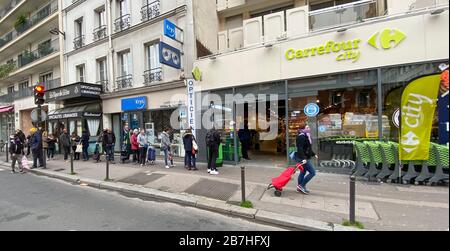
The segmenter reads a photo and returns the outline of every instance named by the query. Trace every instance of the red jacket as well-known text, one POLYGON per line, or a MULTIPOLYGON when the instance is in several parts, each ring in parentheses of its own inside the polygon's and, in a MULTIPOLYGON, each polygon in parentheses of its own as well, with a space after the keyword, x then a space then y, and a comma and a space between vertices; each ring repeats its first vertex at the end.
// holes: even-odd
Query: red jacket
POLYGON ((139 145, 137 139, 137 135, 133 134, 131 137, 131 149, 133 150, 137 150, 139 149, 139 145))

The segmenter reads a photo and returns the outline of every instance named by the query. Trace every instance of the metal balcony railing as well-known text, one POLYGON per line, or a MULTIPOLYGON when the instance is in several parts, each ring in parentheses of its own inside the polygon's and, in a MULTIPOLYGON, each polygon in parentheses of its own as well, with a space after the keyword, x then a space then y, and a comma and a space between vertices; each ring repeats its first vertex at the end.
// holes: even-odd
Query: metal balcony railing
POLYGON ((160 0, 156 0, 156 1, 150 3, 141 8, 142 21, 146 21, 151 20, 159 16, 160 16, 161 12, 160 0))
POLYGON ((119 32, 127 29, 131 27, 131 15, 129 14, 122 16, 116 19, 114 23, 115 25, 115 32, 119 32))
POLYGON ((24 0, 10 0, 5 6, 3 9, 0 9, 0 19, 1 19, 7 15, 7 14, 24 0))
POLYGON ((133 79, 132 74, 130 74, 128 75, 122 76, 117 78, 116 81, 116 88, 118 91, 133 87, 133 79))
POLYGON ((0 37, 0 48, 17 38, 31 28, 40 23, 40 22, 54 13, 57 12, 58 8, 58 1, 53 1, 48 3, 48 4, 41 8, 28 18, 21 24, 17 26, 11 31, 7 33, 0 37))
POLYGON ((149 70, 148 70, 144 72, 144 85, 149 86, 156 83, 160 82, 163 80, 163 76, 162 67, 161 67, 153 69, 149 70))
POLYGON ((84 35, 80 35, 82 36, 79 36, 73 39, 73 49, 76 50, 77 50, 83 47, 84 45, 84 35))
POLYGON ((100 39, 105 38, 107 35, 107 29, 106 25, 103 25, 99 27, 95 29, 94 29, 93 33, 94 37, 94 41, 96 41, 100 39))
POLYGON ((46 90, 50 90, 55 89, 59 87, 61 87, 61 79, 59 78, 55 79, 53 79, 43 83, 45 87, 46 90))
POLYGON ((14 102, 14 93, 8 93, 10 94, 5 94, 0 96, 0 104, 10 104, 14 102))
POLYGON ((310 22, 310 30, 317 30, 335 27, 339 26, 346 25, 353 23, 361 22, 366 19, 377 17, 377 0, 365 0, 356 2, 323 9, 315 11, 310 12, 309 16, 310 22))
POLYGON ((107 80, 101 80, 96 82, 97 85, 101 85, 104 93, 112 91, 111 90, 110 86, 109 85, 109 81, 107 80))
POLYGON ((38 60, 47 56, 55 52, 59 51, 59 40, 57 39, 47 43, 45 43, 38 45, 38 49, 30 52, 28 51, 23 52, 23 53, 18 56, 17 64, 18 68, 20 68, 28 64, 38 60))
POLYGON ((15 100, 24 98, 28 97, 32 97, 34 94, 34 87, 27 87, 29 88, 20 89, 14 93, 14 98, 15 100))

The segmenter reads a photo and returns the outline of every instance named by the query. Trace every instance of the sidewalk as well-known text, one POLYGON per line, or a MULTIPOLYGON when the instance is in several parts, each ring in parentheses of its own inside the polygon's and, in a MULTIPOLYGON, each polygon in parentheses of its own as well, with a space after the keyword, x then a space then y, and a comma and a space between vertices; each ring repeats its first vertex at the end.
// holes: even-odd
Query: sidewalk
MULTIPOLYGON (((379 230, 438 230, 447 231, 449 227, 449 187, 438 187, 410 186, 370 183, 363 181, 357 181, 357 220, 363 223, 366 229, 379 230)), ((308 196, 304 196, 296 192, 296 176, 287 187, 281 198, 274 197, 273 190, 265 191, 272 177, 278 176, 283 170, 279 168, 266 168, 248 167, 246 171, 246 189, 247 199, 253 203, 255 209, 279 214, 286 217, 299 217, 327 223, 339 224, 348 219, 349 209, 348 201, 349 193, 349 177, 346 175, 319 173, 309 186, 312 194, 308 196)), ((117 184, 129 184, 172 194, 179 195, 188 195, 194 198, 207 198, 211 201, 237 205, 241 199, 241 171, 239 167, 224 167, 219 169, 220 175, 211 177, 206 171, 206 165, 199 164, 200 171, 194 172, 185 170, 182 163, 175 163, 177 168, 165 169, 160 159, 156 166, 142 167, 130 164, 122 164, 110 165, 110 177, 117 184)), ((86 178, 104 182, 106 171, 106 162, 99 163, 76 161, 74 166, 77 177, 86 178)), ((56 160, 47 163, 48 170, 39 173, 49 175, 54 172, 65 174, 70 174, 70 163, 56 160)), ((1 168, 7 169, 7 163, 0 161, 1 168)))

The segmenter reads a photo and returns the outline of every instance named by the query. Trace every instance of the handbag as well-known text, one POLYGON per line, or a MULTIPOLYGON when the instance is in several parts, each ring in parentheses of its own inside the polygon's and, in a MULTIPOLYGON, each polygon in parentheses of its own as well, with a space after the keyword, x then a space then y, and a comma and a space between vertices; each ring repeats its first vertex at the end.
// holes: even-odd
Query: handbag
POLYGON ((83 151, 83 147, 81 143, 76 146, 76 151, 74 152, 78 153, 82 153, 83 151))
POLYGON ((28 160, 26 156, 23 156, 21 160, 22 168, 27 169, 29 170, 30 168, 28 160))
POLYGON ((199 149, 197 144, 195 140, 193 140, 193 150, 197 152, 199 149))

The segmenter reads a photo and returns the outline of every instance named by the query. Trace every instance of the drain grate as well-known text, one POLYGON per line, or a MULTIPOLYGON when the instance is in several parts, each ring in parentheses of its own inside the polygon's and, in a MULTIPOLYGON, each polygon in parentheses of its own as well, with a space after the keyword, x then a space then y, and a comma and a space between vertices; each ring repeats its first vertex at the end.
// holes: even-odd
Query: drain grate
POLYGON ((57 172, 66 171, 64 170, 66 169, 57 169, 53 171, 57 172))
POLYGON ((163 174, 158 174, 156 173, 149 175, 146 173, 139 173, 132 176, 119 180, 121 182, 131 184, 144 185, 151 182, 155 181, 167 175, 163 174))
POLYGON ((210 198, 224 201, 228 201, 233 195, 235 193, 239 186, 235 184, 231 184, 227 183, 204 179, 202 179, 184 191, 187 193, 210 198))

